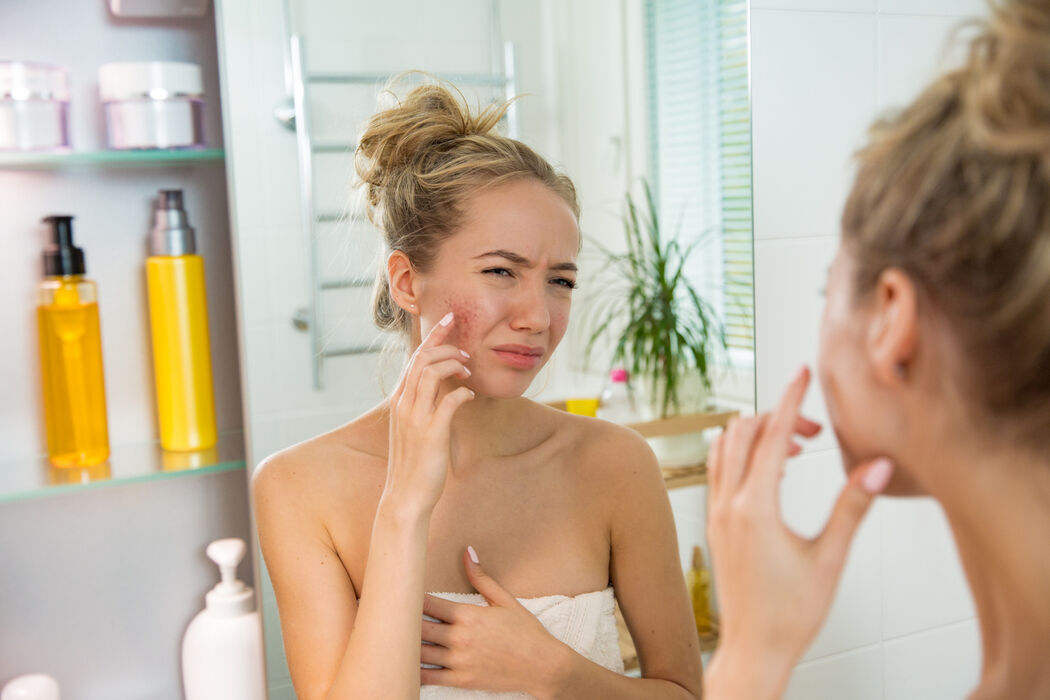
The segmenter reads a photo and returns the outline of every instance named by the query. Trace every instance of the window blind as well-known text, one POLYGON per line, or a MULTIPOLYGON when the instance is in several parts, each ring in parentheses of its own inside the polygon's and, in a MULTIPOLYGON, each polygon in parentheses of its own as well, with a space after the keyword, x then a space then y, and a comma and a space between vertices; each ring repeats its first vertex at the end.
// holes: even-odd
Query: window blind
POLYGON ((749 102, 746 0, 645 0, 650 176, 661 218, 688 243, 701 238, 687 271, 691 280, 722 317, 731 354, 746 363, 752 361, 754 347, 750 106, 749 102))

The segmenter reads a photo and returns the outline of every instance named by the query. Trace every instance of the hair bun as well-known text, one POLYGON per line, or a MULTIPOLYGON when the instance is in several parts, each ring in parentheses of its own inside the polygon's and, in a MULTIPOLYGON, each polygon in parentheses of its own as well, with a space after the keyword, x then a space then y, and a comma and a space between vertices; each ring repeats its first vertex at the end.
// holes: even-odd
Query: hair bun
MULTIPOLYGON (((450 89, 441 84, 424 84, 413 89, 392 108, 383 110, 372 116, 359 140, 355 160, 356 173, 366 187, 368 203, 374 206, 379 206, 382 188, 402 171, 427 171, 425 160, 434 160, 461 139, 486 134, 494 130, 510 103, 496 104, 472 114, 462 93, 454 88, 450 89)), ((393 87, 405 77, 401 75, 394 78, 383 93, 396 99, 393 87)))
POLYGON ((980 148, 1006 156, 1038 154, 1050 173, 1050 0, 1007 0, 991 6, 991 15, 981 33, 972 42, 967 66, 957 74, 962 81, 962 97, 970 133, 980 148))

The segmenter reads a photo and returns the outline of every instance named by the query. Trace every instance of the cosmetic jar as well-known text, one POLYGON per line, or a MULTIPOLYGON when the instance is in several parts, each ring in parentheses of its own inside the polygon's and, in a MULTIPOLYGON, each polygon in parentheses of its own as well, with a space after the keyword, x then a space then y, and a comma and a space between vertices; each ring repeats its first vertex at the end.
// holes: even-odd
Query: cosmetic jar
POLYGON ((107 145, 111 150, 204 148, 203 120, 204 112, 204 98, 201 68, 198 64, 169 62, 145 62, 141 63, 110 63, 99 68, 99 87, 106 123, 107 145))
POLYGON ((0 151, 26 151, 69 150, 68 116, 70 95, 68 73, 65 67, 29 62, 6 61, 0 63, 0 151))

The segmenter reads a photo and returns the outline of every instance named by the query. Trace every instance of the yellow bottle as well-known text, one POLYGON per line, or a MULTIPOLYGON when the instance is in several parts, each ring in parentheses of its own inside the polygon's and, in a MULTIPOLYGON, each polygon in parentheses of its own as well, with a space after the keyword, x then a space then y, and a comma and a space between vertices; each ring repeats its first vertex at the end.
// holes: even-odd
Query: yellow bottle
POLYGON ((91 467, 105 462, 109 455, 108 430, 96 284, 85 277, 84 252, 72 244, 72 216, 50 216, 43 220, 51 226, 53 241, 44 251, 45 280, 39 286, 38 325, 48 457, 55 467, 67 468, 91 467))
POLYGON ((700 547, 694 546, 693 553, 692 566, 687 575, 687 584, 691 599, 697 631, 701 638, 708 637, 714 634, 717 630, 716 624, 712 614, 710 603, 710 571, 704 567, 704 558, 700 547))
POLYGON ((162 190, 157 199, 150 241, 151 254, 146 263, 147 287, 149 301, 157 409, 161 445, 164 450, 181 451, 205 450, 217 442, 203 258, 196 254, 195 236, 182 205, 182 190, 162 190))

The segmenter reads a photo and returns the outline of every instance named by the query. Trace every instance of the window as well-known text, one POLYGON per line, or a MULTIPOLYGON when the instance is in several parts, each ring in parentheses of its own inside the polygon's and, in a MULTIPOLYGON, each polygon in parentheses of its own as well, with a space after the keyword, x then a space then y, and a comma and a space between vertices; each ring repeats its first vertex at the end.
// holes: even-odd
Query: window
POLYGON ((723 316, 732 365, 752 367, 754 350, 750 114, 747 53, 747 12, 745 0, 645 0, 650 160, 649 171, 661 219, 687 243, 703 236, 691 259, 688 274, 698 290, 723 316))

